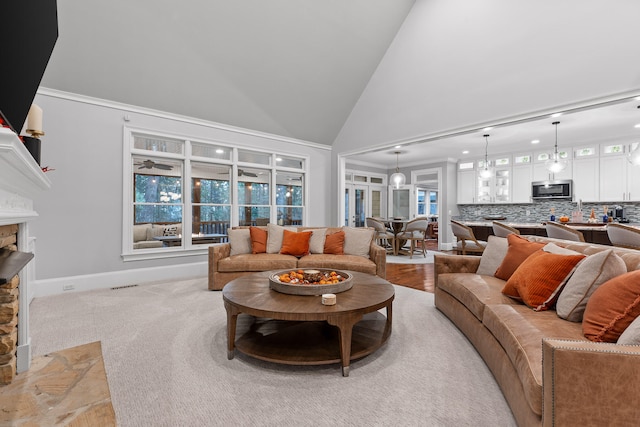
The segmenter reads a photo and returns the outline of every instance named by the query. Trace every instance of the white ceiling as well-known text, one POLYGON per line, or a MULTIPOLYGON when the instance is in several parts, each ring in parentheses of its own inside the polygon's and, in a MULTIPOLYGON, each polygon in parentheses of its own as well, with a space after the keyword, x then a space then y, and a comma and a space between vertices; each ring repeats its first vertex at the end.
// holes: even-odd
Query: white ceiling
POLYGON ((113 0, 106 2, 79 0, 58 1, 59 37, 41 84, 45 87, 124 103, 327 145, 332 144, 416 0, 183 0, 179 2, 164 0, 113 0))
POLYGON ((552 123, 558 120, 558 145, 560 152, 564 148, 573 147, 591 143, 620 142, 627 143, 640 142, 640 127, 634 127, 640 123, 640 96, 571 112, 566 111, 558 117, 552 117, 548 114, 513 124, 504 124, 496 123, 491 130, 476 129, 460 135, 445 137, 425 142, 417 142, 406 145, 398 149, 392 146, 347 157, 346 161, 389 169, 396 168, 396 151, 400 151, 398 164, 401 168, 449 159, 464 160, 484 157, 486 141, 483 135, 489 134, 488 156, 515 151, 524 153, 548 149, 552 150, 555 142, 555 127, 552 123), (532 144, 531 140, 539 140, 538 144, 532 144), (462 152, 466 150, 470 151, 466 155, 462 152))

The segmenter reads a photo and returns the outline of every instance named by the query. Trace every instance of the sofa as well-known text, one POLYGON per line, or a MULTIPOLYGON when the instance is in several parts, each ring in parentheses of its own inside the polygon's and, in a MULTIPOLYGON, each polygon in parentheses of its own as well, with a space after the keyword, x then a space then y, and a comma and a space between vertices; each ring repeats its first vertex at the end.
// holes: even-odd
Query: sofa
MULTIPOLYGON (((572 242, 536 236, 517 236, 548 248, 561 248, 558 252, 584 255, 545 303, 534 309, 508 295, 510 278, 505 280, 496 276, 502 267, 516 237, 500 238, 491 235, 487 248, 481 257, 465 255, 435 255, 435 306, 463 332, 491 370, 520 426, 591 426, 610 425, 620 426, 637 425, 640 419, 640 349, 638 336, 640 318, 626 320, 624 316, 638 313, 640 280, 640 251, 586 243, 572 242), (635 301, 620 313, 611 312, 612 320, 601 328, 609 332, 615 326, 625 328, 621 321, 632 322, 615 342, 595 342, 585 336, 592 325, 592 318, 600 311, 610 310, 607 301, 616 299, 606 295, 619 282, 634 289, 635 301), (580 297, 583 310, 581 320, 560 318, 562 297, 571 298, 573 282, 589 290, 580 297), (615 267, 601 267, 587 280, 580 263, 594 262, 605 258, 616 262, 615 267)), ((532 272, 524 267, 528 258, 515 268, 512 277, 524 274, 517 271, 526 269, 531 277, 524 279, 534 284, 538 275, 550 274, 551 264, 532 272)))
POLYGON ((234 227, 228 231, 229 239, 227 243, 215 244, 209 247, 208 258, 208 290, 221 290, 225 284, 236 278, 257 272, 276 270, 316 268, 326 268, 357 271, 386 278, 386 250, 375 243, 373 229, 367 228, 337 227, 285 227, 270 223, 265 226, 248 227, 244 226, 234 227), (311 232, 308 254, 300 256, 282 253, 284 231, 296 233, 311 232), (339 248, 343 249, 341 254, 327 253, 324 242, 331 236, 335 237, 339 235, 345 237, 339 248), (251 233, 261 231, 266 235, 266 247, 255 251, 256 242, 251 240, 251 233))
POLYGON ((158 248, 163 246, 162 241, 156 240, 153 237, 160 236, 180 235, 182 232, 182 224, 157 224, 145 223, 143 224, 135 224, 133 227, 133 249, 137 249, 158 248))

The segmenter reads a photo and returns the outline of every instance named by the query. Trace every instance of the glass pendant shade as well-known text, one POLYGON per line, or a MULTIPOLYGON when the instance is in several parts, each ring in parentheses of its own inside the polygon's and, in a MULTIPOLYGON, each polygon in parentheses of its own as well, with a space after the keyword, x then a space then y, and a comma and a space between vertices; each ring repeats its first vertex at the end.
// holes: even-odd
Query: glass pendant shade
POLYGON ((557 125, 561 122, 557 121, 552 123, 555 127, 555 135, 556 133, 555 139, 554 154, 545 162, 545 166, 548 171, 552 173, 558 173, 562 171, 567 167, 568 163, 566 159, 561 158, 558 150, 557 125))
POLYGON ((397 189, 406 183, 406 177, 403 173, 399 172, 398 159, 399 153, 401 152, 397 151, 395 153, 397 158, 396 161, 396 166, 395 171, 390 177, 390 181, 395 187, 397 189))
POLYGON ((484 137, 486 142, 485 149, 485 154, 484 165, 482 169, 480 169, 479 173, 479 177, 485 179, 491 178, 493 175, 493 171, 489 164, 488 157, 488 140, 489 134, 486 134, 482 136, 484 137))

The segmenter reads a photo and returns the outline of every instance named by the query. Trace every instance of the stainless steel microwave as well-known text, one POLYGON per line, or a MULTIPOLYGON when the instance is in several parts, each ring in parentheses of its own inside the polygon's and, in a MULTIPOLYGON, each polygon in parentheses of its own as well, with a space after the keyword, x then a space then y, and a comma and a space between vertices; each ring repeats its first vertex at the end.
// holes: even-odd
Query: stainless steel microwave
POLYGON ((538 181, 532 182, 532 199, 536 200, 555 199, 572 199, 573 194, 572 191, 572 180, 557 180, 553 181, 538 181))

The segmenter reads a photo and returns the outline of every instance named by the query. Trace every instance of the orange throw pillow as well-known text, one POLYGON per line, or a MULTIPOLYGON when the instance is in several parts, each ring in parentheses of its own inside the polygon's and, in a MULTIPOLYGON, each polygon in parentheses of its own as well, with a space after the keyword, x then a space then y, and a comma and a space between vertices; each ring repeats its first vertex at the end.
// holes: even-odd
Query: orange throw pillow
POLYGON ((266 252, 266 246, 268 234, 266 230, 256 227, 251 226, 250 229, 250 233, 252 252, 253 254, 264 253, 266 252))
POLYGON ((345 231, 339 231, 332 234, 326 235, 323 253, 326 254, 330 254, 343 255, 344 253, 343 249, 345 237, 345 231))
POLYGON ((520 265, 533 253, 545 246, 546 243, 532 242, 524 238, 514 234, 507 235, 508 245, 507 253, 501 264, 495 272, 494 276, 503 280, 508 280, 520 265))
POLYGON ((506 291, 511 293, 513 288, 525 304, 539 311, 551 308, 555 302, 563 285, 573 272, 577 264, 584 259, 585 255, 560 255, 539 250, 527 258, 516 270, 507 282, 505 286, 506 291))
POLYGON ((621 334, 640 314, 640 269, 618 276, 609 280, 598 287, 589 299, 584 313, 582 325, 584 334, 587 339, 598 342, 616 342, 621 334))
POLYGON ((283 233, 283 241, 280 254, 292 255, 298 257, 309 255, 309 241, 312 234, 312 231, 300 232, 295 232, 285 229, 283 233))

